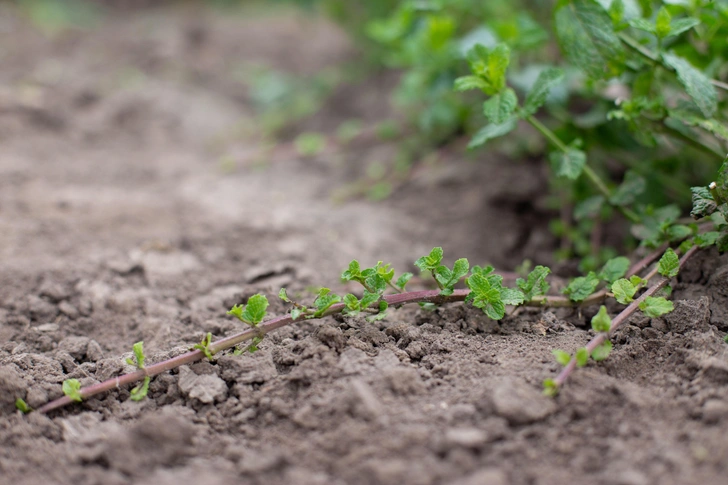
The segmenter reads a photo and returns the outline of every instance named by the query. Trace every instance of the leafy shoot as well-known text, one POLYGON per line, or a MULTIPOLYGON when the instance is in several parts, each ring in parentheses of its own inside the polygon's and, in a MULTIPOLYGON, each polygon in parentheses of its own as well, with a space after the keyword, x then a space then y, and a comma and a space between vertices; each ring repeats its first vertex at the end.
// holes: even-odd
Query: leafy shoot
POLYGON ((193 346, 193 349, 200 350, 208 360, 213 360, 214 354, 210 349, 212 339, 212 335, 209 331, 203 338, 201 342, 193 346))
POLYGON ((62 388, 63 393, 72 400, 76 402, 81 402, 83 398, 82 397, 80 392, 81 386, 80 382, 76 379, 68 379, 63 381, 62 388))

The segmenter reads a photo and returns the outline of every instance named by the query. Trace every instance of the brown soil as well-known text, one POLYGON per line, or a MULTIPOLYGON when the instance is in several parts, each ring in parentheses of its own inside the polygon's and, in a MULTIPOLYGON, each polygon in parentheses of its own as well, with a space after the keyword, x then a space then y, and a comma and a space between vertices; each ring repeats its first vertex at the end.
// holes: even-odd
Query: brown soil
MULTIPOLYGON (((615 338, 615 352, 607 361, 579 370, 556 400, 541 396, 540 381, 558 372, 551 349, 575 350, 589 339, 586 313, 525 311, 498 324, 472 308, 454 304, 429 313, 414 307, 392 312, 383 322, 329 318, 285 328, 265 339, 258 353, 195 364, 153 379, 148 400, 133 403, 126 388, 47 415, 16 413, 13 402, 19 396, 35 407, 61 395, 61 381, 74 377, 88 384, 121 374, 133 342, 143 340, 151 362, 198 342, 206 331, 220 338, 241 329, 224 312, 256 291, 273 297, 281 285, 305 296, 311 285, 328 285, 343 292, 337 274, 354 257, 368 265, 384 258, 403 271, 435 245, 444 245, 449 262, 458 257, 510 269, 524 257, 546 262, 553 244, 542 225, 548 217, 539 165, 481 155, 477 163, 449 154, 446 163, 424 164, 382 204, 359 200, 333 204, 331 190, 353 181, 367 163, 393 156, 394 146, 367 143, 305 159, 285 150, 263 153, 254 135, 239 136, 240 127, 256 127, 255 113, 235 70, 259 62, 303 76, 352 58, 344 36, 329 24, 285 11, 230 13, 190 7, 113 13, 94 29, 43 36, 9 5, 0 5, 0 382, 0 482, 4 483, 409 484, 724 484, 728 475, 728 348, 721 339, 728 327, 728 258, 702 252, 679 277, 675 288, 676 312, 663 319, 634 318, 615 338)), ((327 127, 353 116, 374 120, 387 110, 385 80, 341 87, 324 110, 327 127)), ((275 302, 270 311, 277 316, 287 309, 275 302)))

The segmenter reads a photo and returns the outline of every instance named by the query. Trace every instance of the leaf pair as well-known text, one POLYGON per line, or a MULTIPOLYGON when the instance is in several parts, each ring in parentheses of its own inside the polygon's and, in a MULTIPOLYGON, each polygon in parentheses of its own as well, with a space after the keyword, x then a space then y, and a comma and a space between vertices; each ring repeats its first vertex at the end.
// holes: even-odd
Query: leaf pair
POLYGON ((266 297, 260 294, 257 294, 250 297, 246 305, 237 304, 226 314, 234 316, 244 323, 252 327, 256 327, 265 317, 267 312, 266 311, 269 303, 266 297))
POLYGON ((459 281, 463 277, 469 272, 469 263, 467 259, 463 258, 457 260, 451 269, 441 263, 443 256, 443 251, 441 247, 434 247, 429 255, 419 258, 414 264, 422 271, 429 271, 435 279, 441 291, 440 294, 447 296, 454 292, 454 287, 459 281))
POLYGON ((525 296, 523 292, 517 289, 503 287, 502 282, 502 276, 493 273, 493 267, 489 266, 482 268, 475 265, 472 269, 471 274, 466 280, 466 284, 472 290, 465 301, 480 309, 481 308, 488 317, 494 320, 501 320, 505 315, 505 305, 519 305, 524 302, 525 296))

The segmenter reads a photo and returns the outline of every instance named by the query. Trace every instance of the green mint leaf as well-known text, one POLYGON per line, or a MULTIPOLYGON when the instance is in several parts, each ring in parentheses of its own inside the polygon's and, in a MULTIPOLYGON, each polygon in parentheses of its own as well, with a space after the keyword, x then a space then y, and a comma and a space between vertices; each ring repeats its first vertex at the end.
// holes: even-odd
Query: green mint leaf
POLYGON ((555 14, 555 29, 558 40, 565 54, 575 65, 583 70, 590 78, 603 79, 611 77, 621 72, 625 56, 625 52, 620 40, 614 32, 611 19, 599 3, 594 0, 562 0, 557 3, 555 14))
POLYGON ((658 38, 663 38, 670 34, 672 29, 671 27, 672 17, 666 7, 662 6, 658 11, 656 19, 655 29, 655 33, 658 38))
POLYGON ((673 302, 667 300, 663 297, 648 297, 640 303, 639 307, 645 315, 651 318, 655 318, 667 313, 673 311, 674 307, 673 302))
POLYGON ((440 265, 443 255, 443 249, 440 247, 433 248, 428 256, 424 256, 418 259, 414 264, 422 271, 427 271, 434 272, 436 268, 440 265))
POLYGON ((545 295, 548 291, 549 285, 545 278, 550 274, 551 270, 547 267, 539 265, 534 268, 528 275, 526 280, 519 278, 516 281, 518 288, 523 292, 525 300, 530 300, 536 296, 545 295))
POLYGON ((622 25, 623 20, 624 16, 624 12, 625 8, 622 0, 612 0, 608 10, 609 15, 615 28, 622 25))
POLYGON ((700 248, 704 248, 709 247, 715 245, 720 236, 720 232, 715 231, 706 232, 706 233, 695 235, 695 242, 700 248))
POLYGON ((706 118, 712 118, 716 111, 718 102, 716 90, 712 85, 709 78, 699 70, 694 67, 686 60, 673 54, 662 54, 663 62, 677 72, 678 79, 683 85, 689 95, 706 118))
POLYGON ((264 295, 256 294, 249 298, 248 302, 242 315, 243 321, 244 321, 252 326, 256 326, 266 317, 266 310, 269 304, 267 299, 264 295))
POLYGON ((344 271, 341 275, 341 279, 344 281, 354 281, 361 282, 364 278, 362 274, 359 262, 356 260, 352 260, 349 264, 348 269, 344 271))
POLYGON ((644 192, 646 187, 646 182, 644 178, 635 172, 630 170, 625 175, 624 181, 622 183, 614 192, 610 197, 610 203, 614 205, 625 206, 632 204, 638 196, 644 192))
POLYGON ((237 318, 242 321, 244 321, 242 316, 243 314, 244 306, 241 304, 235 304, 227 313, 227 315, 235 316, 237 318))
POLYGON ((558 393, 559 388, 554 379, 548 378, 543 381, 543 395, 550 397, 555 397, 558 393))
POLYGON ((62 388, 63 393, 72 400, 80 403, 83 399, 80 392, 81 386, 80 382, 76 379, 68 379, 63 381, 62 388))
POLYGON ((574 278, 564 290, 563 293, 569 296, 572 301, 579 302, 583 300, 594 292, 600 281, 600 280, 594 272, 589 272, 586 276, 574 278))
POLYGON ((524 301, 524 294, 520 290, 509 288, 503 287, 499 289, 501 301, 506 305, 521 305, 524 301))
POLYGON ((560 365, 564 366, 568 365, 571 360, 571 355, 563 350, 555 349, 551 351, 556 360, 560 365))
POLYGON ((669 242, 677 242, 682 240, 693 235, 693 229, 687 225, 676 224, 671 226, 666 229, 665 234, 669 242))
POLYGON ((693 239, 686 239, 679 245, 678 250, 680 253, 685 254, 689 249, 693 247, 696 243, 693 239))
POLYGON ((679 35, 686 31, 691 29, 696 26, 700 24, 700 20, 694 18, 686 18, 675 20, 671 23, 671 29, 669 33, 664 37, 671 37, 679 35))
POLYGON ((317 318, 323 316, 326 311, 333 305, 341 301, 341 297, 331 292, 331 290, 327 288, 321 288, 317 297, 314 302, 314 306, 315 306, 317 310, 313 315, 317 318))
POLYGON ((634 275, 629 278, 630 283, 632 283, 632 285, 636 287, 644 285, 648 282, 644 279, 637 275, 634 275))
POLYGON ((613 346, 611 340, 606 340, 605 342, 595 348, 592 353, 591 357, 596 361, 601 361, 606 359, 610 354, 612 350, 613 346))
POLYGON ((502 91, 492 96, 483 103, 483 113, 490 123, 497 125, 507 122, 511 117, 518 103, 517 97, 512 88, 507 88, 502 91))
POLYGON ((471 290, 471 294, 470 302, 474 307, 482 309, 488 317, 494 320, 499 320, 503 318, 505 314, 505 306, 501 296, 501 284, 493 285, 491 280, 488 276, 481 273, 475 273, 466 279, 466 283, 471 290))
POLYGON ((577 367, 582 367, 586 366, 587 362, 588 362, 589 356, 588 350, 584 347, 578 349, 575 356, 577 367))
POLYGON ((24 414, 26 414, 32 411, 32 408, 21 398, 17 398, 15 402, 16 409, 20 411, 24 414))
POLYGON ((486 81, 481 78, 477 76, 470 75, 457 78, 454 82, 454 90, 459 92, 475 89, 483 90, 484 91, 488 89, 489 85, 486 81))
POLYGON ((615 299, 620 303, 626 305, 633 301, 634 294, 636 293, 636 288, 634 284, 630 281, 626 279, 620 279, 612 283, 611 290, 614 295, 615 299))
POLYGON ((193 346, 192 348, 196 350, 200 350, 208 360, 213 360, 214 356, 209 347, 211 343, 212 337, 211 333, 209 331, 203 338, 200 343, 193 346))
POLYGON ((561 69, 549 67, 543 70, 539 75, 531 90, 526 97, 523 107, 523 116, 529 116, 534 115, 545 102, 551 89, 559 84, 563 81, 564 74, 561 69))
POLYGON ((144 368, 145 361, 145 357, 143 349, 143 340, 134 344, 133 345, 133 351, 136 361, 136 366, 140 369, 144 368))
POLYGON ((596 332, 608 332, 611 327, 611 319, 608 314, 606 307, 602 305, 599 310, 597 314, 592 318, 591 323, 592 329, 596 332))
POLYGON ((383 265, 383 261, 379 261, 375 268, 376 273, 385 281, 385 284, 390 282, 393 278, 395 273, 394 269, 392 269, 390 264, 383 265))
POLYGON ((563 177, 572 180, 576 180, 581 174, 586 163, 586 153, 577 149, 569 148, 566 153, 560 150, 551 152, 549 158, 552 164, 555 174, 559 177, 563 177))
POLYGON ((292 321, 297 319, 304 313, 305 309, 298 308, 296 307, 297 308, 292 308, 290 312, 291 317, 292 321))
POLYGON ((404 290, 407 284, 413 276, 413 274, 409 272, 407 272, 400 275, 395 284, 396 287, 401 289, 404 290))
POLYGON ((658 263, 658 271, 661 275, 666 277, 671 278, 677 275, 679 271, 679 260, 676 254, 672 249, 673 248, 668 248, 661 258, 658 263))
POLYGON ((291 301, 289 297, 287 296, 287 292, 286 288, 281 288, 279 291, 278 297, 283 301, 289 303, 291 303, 291 301))
POLYGON ((621 256, 607 261, 599 273, 599 277, 608 283, 611 284, 625 275, 629 268, 630 262, 628 258, 621 256))
POLYGON ((359 313, 361 309, 359 299, 353 294, 349 293, 344 296, 343 301, 346 306, 345 313, 353 316, 359 313))
POLYGON ((693 208, 692 207, 691 216, 696 219, 708 216, 714 213, 717 208, 717 204, 710 191, 707 187, 691 187, 693 208))
POLYGON ((360 303, 360 308, 363 310, 367 308, 380 299, 381 295, 377 293, 372 293, 365 290, 360 303))
POLYGON ((130 399, 133 401, 141 401, 147 396, 149 388, 150 378, 149 376, 146 376, 142 384, 131 389, 130 394, 130 399))
POLYGON ((496 93, 502 91, 505 86, 506 76, 506 72, 510 62, 510 49, 507 44, 503 43, 498 44, 490 51, 487 62, 488 70, 487 76, 496 93))
POLYGON ((481 146, 490 140, 507 134, 515 129, 517 125, 517 121, 515 118, 507 121, 501 124, 489 124, 477 131, 469 143, 467 148, 472 149, 481 146))
POLYGON ((636 18, 628 20, 629 25, 636 29, 648 32, 653 34, 656 32, 656 28, 654 24, 648 20, 641 18, 636 18))
POLYGON ((365 279, 364 284, 367 289, 376 293, 381 294, 386 290, 387 282, 383 276, 377 273, 372 273, 365 279))

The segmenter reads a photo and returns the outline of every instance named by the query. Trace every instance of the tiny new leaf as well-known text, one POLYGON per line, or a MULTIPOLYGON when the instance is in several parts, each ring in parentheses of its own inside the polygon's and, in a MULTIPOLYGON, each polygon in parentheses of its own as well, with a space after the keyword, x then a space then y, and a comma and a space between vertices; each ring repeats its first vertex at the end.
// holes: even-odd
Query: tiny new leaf
POLYGON ((667 300, 663 297, 647 297, 644 301, 640 302, 639 307, 645 315, 651 318, 655 318, 667 313, 673 311, 674 307, 673 302, 667 300))
POLYGON ((494 95, 484 102, 483 107, 483 113, 490 123, 497 125, 503 124, 510 119, 518 103, 517 97, 512 88, 506 88, 501 92, 494 95))
POLYGON ((440 265, 443 255, 443 250, 441 246, 433 248, 428 256, 424 256, 418 259, 414 264, 422 271, 427 271, 434 272, 436 268, 440 265))
POLYGON ((141 401, 147 396, 149 388, 150 378, 149 376, 146 376, 142 384, 131 389, 130 394, 130 399, 133 401, 141 401))
POLYGON ((80 382, 76 379, 68 379, 63 381, 62 388, 63 393, 72 400, 78 402, 82 402, 82 397, 80 392, 81 386, 80 382))
POLYGON ((583 367, 587 364, 589 357, 589 353, 586 347, 582 347, 577 350, 575 357, 577 366, 578 367, 583 367))
POLYGON ((523 292, 525 300, 530 300, 536 296, 545 295, 549 289, 549 285, 545 278, 550 274, 550 269, 547 267, 539 265, 534 268, 528 275, 526 280, 519 278, 516 281, 518 288, 523 292))
POLYGON ((395 284, 396 287, 402 290, 404 290, 407 284, 413 276, 413 274, 409 272, 407 272, 400 275, 395 284))
POLYGON ((555 397, 558 393, 558 386, 554 379, 548 378, 543 381, 543 394, 550 397, 555 397))
POLYGON ((599 273, 599 277, 608 283, 611 284, 625 275, 630 266, 630 262, 628 258, 621 256, 608 260, 599 273))
POLYGON ((597 314, 592 318, 591 323, 592 329, 596 332, 608 332, 611 327, 611 319, 608 314, 606 307, 602 305, 599 310, 597 314))
POLYGON ((32 411, 32 408, 21 398, 17 398, 15 402, 16 409, 20 411, 24 414, 26 414, 32 411))
POLYGON ((564 290, 563 293, 569 296, 572 301, 579 302, 584 300, 588 296, 594 292, 600 281, 600 280, 594 272, 590 271, 586 276, 574 278, 564 290))
POLYGON ((557 176, 566 178, 570 180, 576 180, 581 174, 586 164, 586 154, 580 150, 572 148, 568 148, 566 152, 559 150, 554 151, 548 156, 551 162, 555 173, 557 176))
POLYGON ((564 366, 568 365, 571 360, 571 355, 563 350, 555 349, 551 351, 556 360, 560 365, 564 366))
POLYGON ((317 310, 313 316, 317 318, 323 316, 326 311, 333 305, 341 301, 341 297, 331 292, 330 288, 321 288, 315 301, 314 300, 314 305, 317 310))
POLYGON ((139 341, 133 345, 133 351, 136 361, 135 363, 132 359, 127 359, 126 362, 130 365, 135 365, 140 369, 144 369, 145 357, 143 349, 143 341, 139 341))
POLYGON ((671 278, 677 275, 679 271, 679 259, 678 257, 672 248, 668 248, 661 258, 658 263, 658 271, 661 275, 666 277, 671 278))
POLYGON ((291 303, 291 301, 289 297, 287 296, 287 292, 286 288, 281 288, 278 295, 281 300, 287 303, 291 303))
POLYGON ((606 340, 605 342, 595 348, 592 353, 591 357, 596 361, 600 361, 604 360, 608 357, 612 350, 613 346, 611 340, 606 340))
POLYGON ((490 140, 505 135, 514 130, 517 126, 517 120, 514 117, 500 124, 495 124, 491 123, 485 126, 475 133, 468 145, 468 149, 472 149, 481 146, 490 140))
POLYGON ((203 338, 199 344, 195 344, 192 348, 196 350, 200 350, 208 360, 213 360, 214 355, 209 348, 211 343, 212 335, 209 331, 203 338))
POLYGON ((636 293, 636 288, 634 284, 629 280, 623 278, 614 282, 611 287, 611 290, 614 295, 615 299, 620 303, 626 305, 633 301, 634 294, 636 293))
POLYGON ((545 68, 539 75, 536 81, 525 99, 523 107, 523 116, 530 116, 536 113, 541 106, 545 103, 549 93, 552 88, 557 85, 563 80, 564 74, 562 70, 557 68, 545 68))

